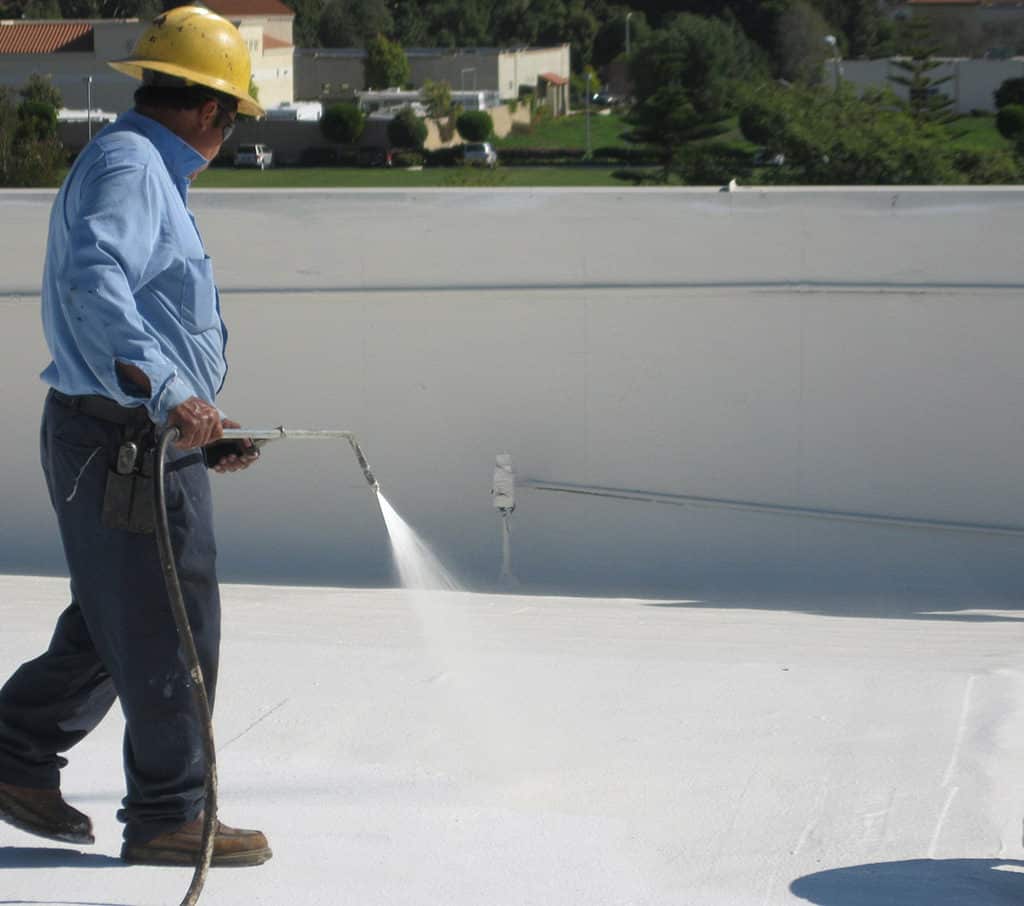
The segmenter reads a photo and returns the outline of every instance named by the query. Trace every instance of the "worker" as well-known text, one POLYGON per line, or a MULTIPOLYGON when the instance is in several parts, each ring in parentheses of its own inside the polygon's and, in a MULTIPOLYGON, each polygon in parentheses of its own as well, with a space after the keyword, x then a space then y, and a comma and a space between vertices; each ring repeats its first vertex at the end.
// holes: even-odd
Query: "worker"
MULTIPOLYGON (((109 65, 140 80, 134 107, 101 132, 78 156, 53 203, 42 287, 42 326, 53 360, 41 375, 49 386, 42 419, 41 458, 69 569, 71 604, 59 618, 46 653, 20 667, 0 690, 0 818, 29 834, 77 844, 94 843, 91 820, 63 800, 59 785, 64 753, 86 736, 119 699, 126 723, 123 751, 126 791, 118 817, 124 824, 121 859, 136 864, 195 864, 199 860, 206 767, 189 677, 182 658, 153 533, 152 461, 156 433, 171 425, 181 432, 168 460, 165 491, 177 569, 211 702, 217 679, 220 619, 208 467, 231 473, 251 466, 259 453, 249 441, 216 441, 237 424, 225 418, 214 402, 226 376, 226 334, 210 261, 186 199, 190 181, 216 157, 240 115, 259 116, 264 112, 249 95, 251 64, 245 43, 233 24, 200 6, 184 6, 159 15, 141 36, 131 57, 109 65)), ((217 824, 212 865, 256 865, 272 857, 264 834, 217 824)))

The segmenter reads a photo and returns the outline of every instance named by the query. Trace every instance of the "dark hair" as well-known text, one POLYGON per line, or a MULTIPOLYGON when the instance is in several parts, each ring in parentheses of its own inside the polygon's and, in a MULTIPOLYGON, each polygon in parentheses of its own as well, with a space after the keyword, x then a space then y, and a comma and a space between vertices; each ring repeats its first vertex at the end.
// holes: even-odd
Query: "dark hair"
POLYGON ((147 70, 142 84, 134 93, 135 105, 157 109, 186 110, 195 110, 212 100, 222 107, 232 112, 237 111, 238 101, 232 96, 201 85, 191 84, 182 79, 147 70))

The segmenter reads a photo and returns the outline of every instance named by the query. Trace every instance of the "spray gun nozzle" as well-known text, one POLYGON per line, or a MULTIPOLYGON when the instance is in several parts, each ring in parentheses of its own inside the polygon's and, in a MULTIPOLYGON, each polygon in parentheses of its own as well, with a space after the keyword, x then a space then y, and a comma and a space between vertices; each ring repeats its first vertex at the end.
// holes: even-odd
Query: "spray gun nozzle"
POLYGON ((342 439, 347 440, 354 453, 365 478, 373 491, 380 494, 380 487, 354 434, 349 431, 304 429, 286 429, 281 427, 266 429, 225 429, 222 436, 226 439, 248 439, 258 448, 272 441, 282 439, 319 440, 342 439))

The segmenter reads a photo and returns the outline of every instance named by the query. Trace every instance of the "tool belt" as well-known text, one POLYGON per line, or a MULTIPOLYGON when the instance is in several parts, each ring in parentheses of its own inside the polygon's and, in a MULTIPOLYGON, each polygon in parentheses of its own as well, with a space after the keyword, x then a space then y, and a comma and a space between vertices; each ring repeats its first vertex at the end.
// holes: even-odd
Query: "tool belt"
POLYGON ((94 395, 69 396, 52 389, 50 393, 53 400, 62 406, 101 420, 124 426, 135 425, 141 426, 146 425, 153 426, 145 406, 125 407, 103 396, 94 395))
POLYGON ((153 485, 153 461, 155 446, 154 425, 144 407, 125 407, 105 397, 94 395, 70 396, 51 389, 51 398, 61 406, 121 427, 116 454, 109 465, 104 497, 101 521, 104 527, 142 534, 153 534, 155 522, 155 497, 153 485))

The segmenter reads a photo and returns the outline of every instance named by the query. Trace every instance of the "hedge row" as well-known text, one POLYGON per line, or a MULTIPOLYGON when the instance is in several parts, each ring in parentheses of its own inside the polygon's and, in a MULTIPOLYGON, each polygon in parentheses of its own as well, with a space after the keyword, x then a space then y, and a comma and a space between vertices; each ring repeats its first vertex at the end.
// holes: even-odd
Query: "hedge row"
MULTIPOLYGON (((576 148, 498 148, 499 161, 503 164, 517 166, 545 166, 582 163, 586 158, 584 149, 576 148)), ((636 166, 653 166, 659 162, 653 149, 643 148, 601 147, 594 150, 590 161, 630 164, 636 166)), ((455 146, 423 153, 427 166, 455 166, 462 162, 462 146, 455 146)))

